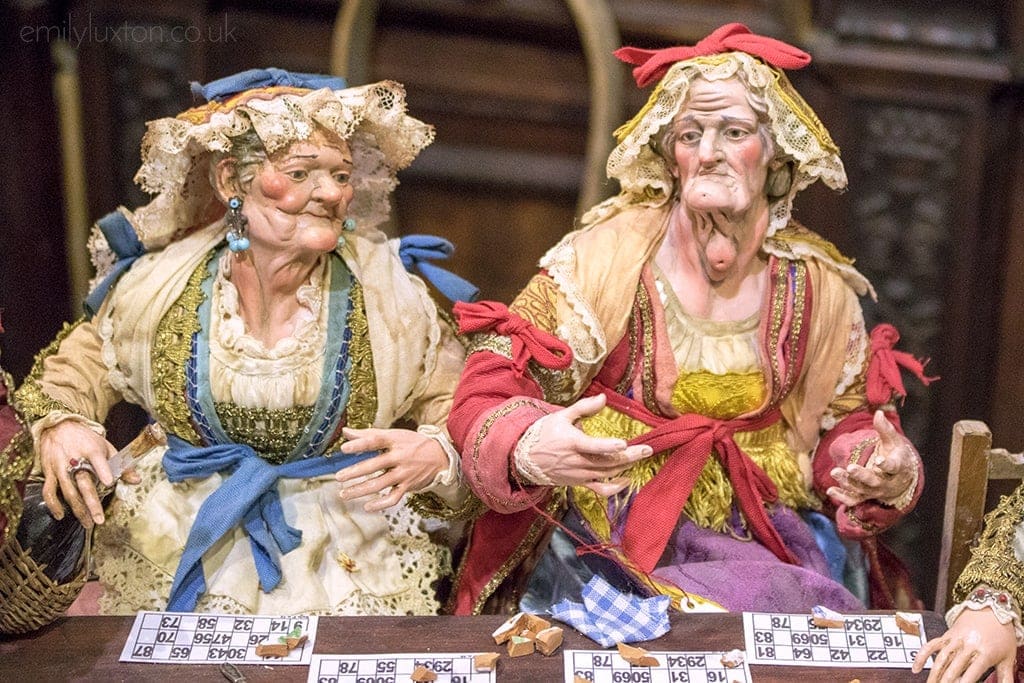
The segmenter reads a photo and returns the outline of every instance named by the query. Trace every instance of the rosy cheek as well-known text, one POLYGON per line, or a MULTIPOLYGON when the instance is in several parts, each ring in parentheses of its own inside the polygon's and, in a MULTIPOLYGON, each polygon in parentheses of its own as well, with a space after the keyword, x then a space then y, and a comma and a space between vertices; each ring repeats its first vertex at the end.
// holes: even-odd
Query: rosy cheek
POLYGON ((260 178, 260 186, 263 193, 267 198, 274 200, 279 200, 287 193, 288 185, 288 178, 283 174, 272 172, 265 172, 260 178))
POLYGON ((303 194, 301 184, 297 184, 284 174, 273 172, 266 172, 260 178, 260 189, 268 201, 277 209, 286 213, 297 213, 306 205, 308 198, 303 194))

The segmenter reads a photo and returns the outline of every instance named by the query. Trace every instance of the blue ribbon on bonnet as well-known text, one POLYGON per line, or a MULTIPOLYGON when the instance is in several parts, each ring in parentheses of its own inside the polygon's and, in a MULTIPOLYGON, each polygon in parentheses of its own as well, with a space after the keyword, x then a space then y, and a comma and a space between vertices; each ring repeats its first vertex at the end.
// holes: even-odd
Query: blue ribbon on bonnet
POLYGON ((252 69, 218 79, 203 85, 197 82, 191 82, 190 87, 193 94, 204 98, 208 101, 214 100, 220 103, 232 96, 250 89, 277 86, 286 86, 312 89, 329 88, 333 90, 340 90, 346 88, 346 81, 341 77, 317 74, 291 72, 277 68, 272 67, 263 69, 252 69))
POLYGON ((399 256, 407 272, 413 272, 414 268, 440 292, 452 302, 460 301, 467 302, 475 301, 479 296, 479 289, 473 284, 451 272, 429 262, 429 260, 448 259, 454 252, 454 246, 448 241, 437 236, 417 234, 404 236, 400 239, 399 256))
POLYGON ((163 466, 171 482, 206 478, 217 472, 229 473, 218 489, 209 495, 198 510, 174 578, 166 611, 192 611, 206 588, 201 557, 220 539, 241 523, 247 533, 262 591, 268 592, 277 586, 281 579, 280 556, 295 549, 301 541, 301 531, 290 526, 285 519, 276 485, 281 478, 310 478, 332 473, 378 454, 376 450, 347 455, 339 453, 297 460, 274 466, 261 458, 251 447, 239 444, 225 444, 206 447, 196 447, 173 435, 168 435, 168 449, 163 457, 163 466))
POLYGON ((94 316, 113 285, 138 257, 142 256, 146 251, 145 247, 139 239, 135 229, 124 215, 118 211, 114 211, 99 219, 97 225, 104 236, 117 259, 111 270, 97 286, 88 295, 82 304, 89 319, 94 316))

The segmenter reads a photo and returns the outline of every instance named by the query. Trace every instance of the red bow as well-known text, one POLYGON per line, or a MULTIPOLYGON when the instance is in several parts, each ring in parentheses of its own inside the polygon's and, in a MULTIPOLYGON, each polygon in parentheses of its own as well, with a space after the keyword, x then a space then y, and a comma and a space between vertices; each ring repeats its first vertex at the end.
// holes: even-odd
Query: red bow
POLYGON ((869 403, 873 405, 882 405, 889 402, 895 396, 901 398, 905 397, 907 393, 901 377, 900 366, 911 371, 923 384, 927 385, 939 377, 928 377, 924 375, 924 367, 928 361, 920 361, 909 353, 893 350, 900 337, 898 331, 890 324, 884 323, 876 326, 870 334, 871 346, 871 356, 868 367, 866 392, 869 403))
POLYGON ((673 63, 696 57, 735 51, 741 51, 760 58, 769 64, 781 69, 798 69, 807 66, 811 60, 810 55, 803 51, 782 41, 751 33, 745 25, 738 23, 730 23, 719 28, 693 46, 680 46, 657 50, 647 50, 625 46, 615 51, 614 55, 624 62, 638 66, 632 71, 638 86, 643 87, 661 79, 673 63))
POLYGON ((571 350, 567 344, 557 337, 538 328, 519 316, 511 313, 504 304, 491 301, 484 301, 475 303, 456 302, 452 309, 459 323, 459 333, 464 334, 484 332, 493 329, 495 333, 510 337, 512 350, 513 368, 521 377, 525 372, 528 363, 532 358, 545 368, 562 370, 569 367, 572 357, 571 350))

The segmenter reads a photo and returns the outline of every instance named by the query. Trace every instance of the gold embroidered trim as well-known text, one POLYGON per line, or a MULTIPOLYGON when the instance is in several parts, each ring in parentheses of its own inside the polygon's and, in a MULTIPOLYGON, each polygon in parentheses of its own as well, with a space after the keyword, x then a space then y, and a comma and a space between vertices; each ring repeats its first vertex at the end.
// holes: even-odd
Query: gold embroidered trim
POLYGON ((956 602, 963 601, 969 593, 980 585, 984 585, 1011 593, 1017 605, 1024 604, 1024 564, 1014 553, 1013 542, 1017 527, 1024 523, 1024 483, 1010 495, 1001 497, 997 506, 985 516, 983 529, 970 560, 956 582, 953 593, 956 602))
POLYGON ((182 293, 160 320, 155 334, 151 353, 152 381, 155 402, 154 411, 160 422, 171 432, 194 445, 199 444, 200 440, 193 427, 187 402, 183 400, 186 390, 186 367, 191 354, 192 336, 201 329, 197 310, 206 298, 201 286, 207 275, 208 266, 215 253, 211 251, 192 273, 182 293))
POLYGON ((554 280, 548 276, 541 274, 537 274, 531 279, 509 307, 510 311, 526 320, 536 327, 553 334, 557 324, 556 315, 558 296, 558 287, 554 280))
MULTIPOLYGON (((531 525, 524 539, 513 553, 499 568, 483 588, 472 606, 471 614, 480 615, 487 600, 527 556, 534 552, 537 540, 546 528, 548 521, 544 516, 538 515, 531 525)), ((551 517, 555 517, 559 509, 563 506, 565 498, 564 488, 553 489, 553 494, 545 508, 545 513, 551 517)), ((456 587, 460 584, 465 562, 462 562, 454 580, 456 587)))
POLYGON ((642 332, 642 339, 643 351, 641 355, 643 398, 645 405, 652 410, 657 410, 655 394, 655 382, 653 365, 654 349, 653 312, 649 294, 641 281, 638 287, 636 298, 637 309, 639 313, 642 332))
POLYGON ((467 356, 478 351, 489 351, 510 360, 512 359, 511 344, 511 339, 506 336, 487 333, 476 333, 468 336, 467 345, 467 356))
POLYGON ((487 509, 483 502, 474 495, 469 495, 457 509, 448 505, 446 501, 435 493, 429 491, 425 492, 412 494, 408 499, 408 504, 411 509, 422 516, 431 517, 446 520, 473 520, 487 509))
POLYGON ((44 371, 44 363, 47 358, 57 353, 60 345, 71 332, 84 322, 84 317, 72 323, 65 323, 52 342, 39 352, 35 357, 32 368, 21 386, 11 394, 11 404, 21 416, 25 423, 31 424, 52 412, 57 411, 78 414, 76 411, 47 395, 38 382, 44 371))
POLYGON ((806 297, 807 277, 806 265, 802 262, 779 258, 775 276, 775 289, 772 296, 769 338, 770 365, 774 388, 772 399, 773 404, 789 393, 797 378, 799 368, 796 367, 795 356, 802 343, 800 336, 803 330, 806 297), (795 354, 785 371, 779 364, 778 347, 781 330, 784 321, 789 285, 788 271, 791 263, 795 268, 792 318, 788 338, 788 343, 795 354))
POLYGON ((793 351, 793 357, 787 368, 787 375, 780 396, 788 395, 797 378, 799 369, 796 362, 796 356, 802 344, 801 335, 803 331, 807 288, 807 271, 806 264, 802 261, 796 261, 795 286, 793 312, 789 335, 789 342, 793 351))
POLYGON ((282 464, 294 449, 313 414, 313 406, 297 406, 285 409, 246 408, 229 403, 216 402, 214 406, 224 431, 234 443, 249 445, 267 461, 276 465, 282 464))
POLYGON ((351 312, 347 323, 351 331, 349 349, 351 364, 348 376, 350 388, 345 417, 346 424, 357 429, 362 429, 372 427, 378 408, 377 388, 373 366, 372 348, 369 342, 369 329, 366 316, 362 287, 354 281, 349 293, 352 303, 351 312))
POLYGON ((880 441, 879 437, 869 437, 857 443, 851 450, 849 458, 849 464, 857 464, 861 456, 866 449, 877 445, 880 441))
MULTIPOLYGON (((480 450, 483 442, 487 437, 492 426, 496 422, 517 409, 524 406, 532 406, 545 413, 543 407, 532 400, 526 399, 520 399, 508 404, 488 416, 477 435, 472 450, 471 460, 474 470, 478 470, 478 463, 480 456, 480 450)), ((500 501, 491 494, 487 493, 488 500, 495 505, 488 505, 494 507, 500 505, 505 508, 510 501, 500 501)))
MULTIPOLYGON (((531 377, 541 390, 545 400, 552 403, 559 403, 558 398, 564 396, 572 390, 572 379, 571 372, 567 370, 554 370, 546 368, 532 360, 528 364, 527 369, 531 377)), ((487 333, 470 334, 467 345, 467 356, 478 351, 488 351, 512 360, 511 339, 506 336, 487 333)))
POLYGON ((23 511, 23 501, 16 485, 27 477, 33 464, 34 454, 30 432, 26 428, 16 433, 8 444, 0 453, 0 511, 7 519, 7 536, 10 538, 14 536, 23 511))

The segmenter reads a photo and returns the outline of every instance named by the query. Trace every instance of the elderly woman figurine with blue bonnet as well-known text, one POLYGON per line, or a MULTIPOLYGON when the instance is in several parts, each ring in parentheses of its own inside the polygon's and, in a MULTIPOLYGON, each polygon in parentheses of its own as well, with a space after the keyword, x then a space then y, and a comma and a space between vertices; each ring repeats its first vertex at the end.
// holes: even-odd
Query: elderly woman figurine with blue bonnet
POLYGON ((390 240, 382 231, 398 172, 433 140, 433 128, 407 115, 403 87, 390 81, 346 89, 340 79, 267 69, 250 71, 196 89, 209 103, 148 124, 137 182, 155 198, 135 212, 123 209, 102 219, 91 243, 98 271, 87 318, 68 328, 44 351, 16 398, 30 423, 48 507, 59 518, 62 497, 83 526, 95 526, 92 553, 103 592, 98 605, 104 613, 131 613, 144 609, 276 614, 432 614, 439 608, 434 585, 450 571, 450 552, 441 535, 449 523, 425 517, 450 515, 465 503, 457 460, 444 426, 465 353, 424 280, 406 270, 422 264, 437 288, 454 299, 475 297, 468 284, 420 259, 448 255, 450 244, 423 236, 390 240), (96 486, 110 487, 118 473, 107 460, 115 449, 104 439, 103 420, 118 400, 139 404, 168 435, 167 443, 144 454, 126 476, 138 484, 118 487, 105 510, 96 486), (415 429, 394 428, 399 421, 412 422, 415 429))
POLYGON ((578 598, 596 574, 622 592, 667 597, 680 609, 791 611, 823 605, 839 610, 915 604, 876 537, 913 508, 923 485, 920 457, 900 431, 895 405, 904 393, 899 364, 924 377, 918 360, 894 349, 894 327, 866 331, 858 296, 872 292, 869 283, 835 247, 791 218, 795 194, 819 179, 836 190, 847 182, 836 144, 782 72, 809 64, 808 54, 732 23, 692 46, 653 51, 624 48, 616 54, 634 66, 638 85, 656 84, 645 107, 619 131, 606 168, 622 191, 584 214, 581 229, 569 233, 541 259, 541 269, 508 308, 492 302, 455 305, 462 333, 471 334, 470 351, 449 421, 467 482, 491 510, 475 521, 453 604, 456 612, 523 609, 537 611, 578 598))

